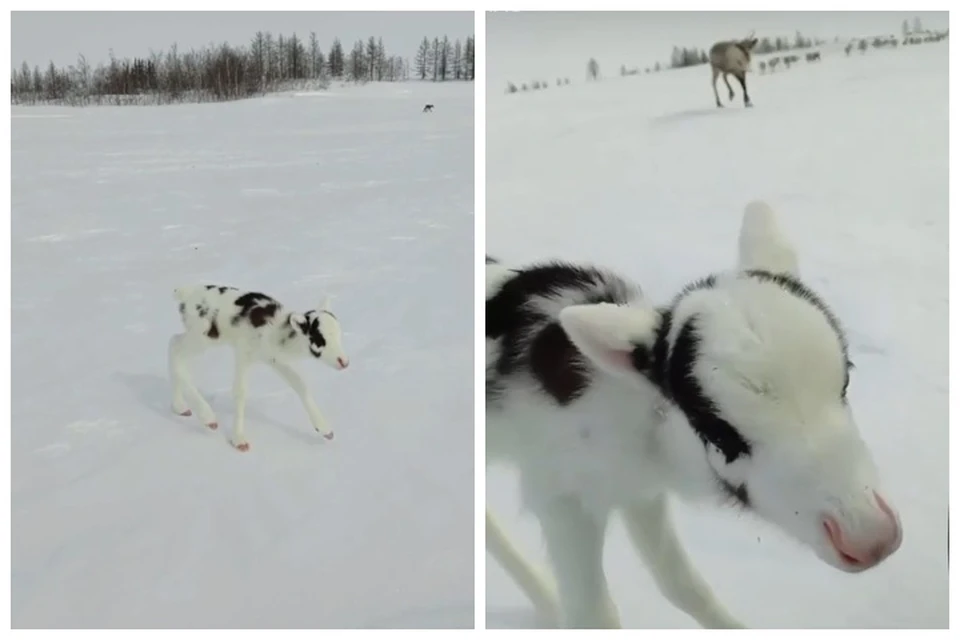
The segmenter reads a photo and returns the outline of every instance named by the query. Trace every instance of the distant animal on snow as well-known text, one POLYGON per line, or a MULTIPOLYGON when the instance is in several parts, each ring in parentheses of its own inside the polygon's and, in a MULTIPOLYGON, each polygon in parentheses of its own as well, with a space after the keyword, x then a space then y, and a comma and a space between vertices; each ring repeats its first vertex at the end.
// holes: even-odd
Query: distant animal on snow
POLYGON ((714 44, 709 51, 709 59, 712 71, 712 83, 717 107, 722 107, 716 85, 718 77, 722 75, 729 92, 729 98, 732 102, 734 96, 734 92, 726 76, 733 75, 739 82, 744 92, 744 106, 748 107, 752 106, 746 84, 746 74, 750 67, 752 51, 758 41, 752 34, 748 38, 736 41, 721 41, 714 44))
POLYGON ((194 409, 203 423, 212 430, 219 426, 213 410, 194 385, 188 367, 188 362, 207 349, 218 345, 231 346, 235 356, 233 391, 235 406, 233 446, 240 451, 247 451, 249 446, 244 433, 245 411, 249 369, 256 362, 267 364, 297 393, 316 431, 330 440, 333 434, 308 392, 305 382, 292 366, 292 361, 303 359, 319 360, 338 370, 347 369, 349 362, 342 345, 340 323, 332 312, 327 298, 317 308, 301 313, 285 309, 274 299, 262 293, 241 291, 232 287, 212 285, 191 285, 175 289, 174 297, 179 303, 179 312, 185 331, 172 337, 169 344, 168 362, 173 388, 173 411, 182 416, 190 416, 194 409))
POLYGON ((808 53, 806 55, 806 61, 808 62, 821 61, 821 52, 817 51, 816 52, 808 53))
POLYGON ((761 74, 765 73, 767 67, 766 62, 762 61, 759 63, 759 67, 761 74))
POLYGON ((432 112, 434 108, 434 104, 426 104, 423 109, 423 112, 432 112))

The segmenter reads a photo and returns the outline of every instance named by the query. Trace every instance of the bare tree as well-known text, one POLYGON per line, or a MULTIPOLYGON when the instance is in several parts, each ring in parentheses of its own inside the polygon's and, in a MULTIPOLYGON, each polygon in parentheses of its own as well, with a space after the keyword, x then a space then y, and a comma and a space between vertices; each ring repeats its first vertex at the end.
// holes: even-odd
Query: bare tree
POLYGON ((475 79, 475 38, 471 36, 466 39, 465 51, 464 55, 466 68, 465 77, 467 80, 472 81, 475 79))
POLYGON ((250 55, 252 64, 252 68, 251 72, 255 75, 258 89, 262 93, 266 91, 267 73, 267 40, 265 35, 262 31, 258 31, 255 35, 251 43, 251 48, 250 55))
POLYGON ((289 72, 288 79, 298 80, 304 78, 306 74, 305 62, 307 57, 303 42, 294 33, 287 43, 287 55, 289 72))
POLYGON ((447 77, 450 64, 449 64, 452 52, 448 37, 444 36, 440 46, 439 79, 444 82, 447 78, 447 77))
POLYGON ((364 44, 362 40, 358 40, 351 51, 349 64, 350 68, 351 78, 354 82, 359 82, 365 77, 365 73, 367 69, 364 57, 364 44))
POLYGON ((428 38, 424 37, 417 51, 415 59, 416 68, 416 72, 420 80, 425 80, 428 72, 428 61, 430 49, 430 44, 428 38))
POLYGON ((441 44, 439 38, 435 37, 431 48, 432 54, 432 74, 434 83, 438 80, 440 69, 441 44))
POLYGON ((377 53, 376 57, 377 65, 377 72, 378 80, 382 80, 387 72, 387 57, 382 37, 379 37, 377 43, 377 53))
POLYGON ((335 37, 328 58, 328 67, 330 72, 330 76, 336 78, 342 78, 345 73, 345 57, 342 45, 340 39, 335 37))
POLYGON ((452 67, 452 72, 455 80, 461 80, 461 69, 462 49, 460 39, 457 39, 454 46, 452 59, 451 63, 452 67))
POLYGON ((372 81, 376 80, 375 74, 378 56, 378 52, 376 39, 374 36, 370 36, 367 42, 366 56, 368 67, 368 79, 372 81))
POLYGON ((323 62, 318 39, 316 33, 311 30, 309 37, 309 67, 310 65, 309 75, 311 79, 315 79, 321 76, 323 62))
POLYGON ((287 79, 288 75, 288 70, 285 39, 283 37, 281 33, 277 38, 275 58, 277 62, 277 77, 282 81, 287 79))

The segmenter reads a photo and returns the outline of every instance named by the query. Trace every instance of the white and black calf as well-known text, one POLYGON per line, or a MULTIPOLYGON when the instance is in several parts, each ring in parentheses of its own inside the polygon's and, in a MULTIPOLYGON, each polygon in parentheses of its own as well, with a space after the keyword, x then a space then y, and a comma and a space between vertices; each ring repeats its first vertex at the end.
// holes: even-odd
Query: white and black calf
POLYGON ((621 512, 632 542, 666 598, 705 627, 735 628, 743 625, 720 604, 683 549, 669 514, 668 497, 672 493, 685 500, 728 503, 768 520, 839 571, 857 572, 872 568, 899 549, 902 535, 899 517, 883 491, 872 457, 859 433, 846 397, 852 368, 841 324, 822 299, 801 282, 795 253, 765 203, 748 205, 739 238, 739 263, 735 269, 693 282, 666 305, 654 307, 637 285, 612 272, 591 266, 554 262, 514 269, 486 260, 486 464, 507 463, 518 470, 524 504, 539 518, 555 583, 524 560, 488 509, 487 548, 548 619, 562 627, 618 627, 618 612, 609 594, 602 564, 606 525, 613 511, 621 512))
POLYGON ((202 422, 214 430, 218 425, 213 410, 194 385, 188 367, 188 361, 210 347, 221 345, 231 346, 235 356, 235 371, 233 389, 235 413, 233 445, 243 452, 250 448, 244 430, 248 371, 253 364, 259 362, 269 365, 299 396, 315 429, 329 440, 333 435, 299 374, 292 366, 292 362, 301 359, 317 359, 337 369, 346 369, 350 363, 343 349, 341 328, 326 299, 315 309, 302 313, 287 311, 275 299, 261 293, 241 291, 232 287, 212 285, 194 285, 176 289, 174 293, 185 331, 172 337, 169 346, 169 368, 173 386, 173 408, 178 415, 188 416, 195 410, 202 422))

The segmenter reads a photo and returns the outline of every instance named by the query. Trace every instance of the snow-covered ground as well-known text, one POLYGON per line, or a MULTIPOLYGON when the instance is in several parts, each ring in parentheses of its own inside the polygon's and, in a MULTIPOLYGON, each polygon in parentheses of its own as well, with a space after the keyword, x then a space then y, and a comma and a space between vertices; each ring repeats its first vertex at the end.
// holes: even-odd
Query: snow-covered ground
POLYGON ((408 83, 275 96, 226 104, 108 108, 13 108, 12 119, 12 620, 14 627, 473 627, 474 570, 473 324, 473 86, 408 83), (313 396, 337 433, 332 443, 316 435, 295 394, 265 367, 253 372, 247 418, 251 452, 239 454, 226 443, 232 426, 232 357, 226 349, 207 352, 195 367, 197 382, 219 415, 219 431, 172 414, 166 368, 167 339, 180 328, 172 287, 198 280, 263 291, 305 311, 329 293, 344 329, 351 367, 343 373, 309 361, 300 365, 313 396), (437 105, 431 115, 420 112, 427 102, 437 105))
MULTIPOLYGON (((948 490, 948 42, 852 54, 832 52, 821 61, 747 79, 755 108, 744 110, 740 94, 723 110, 715 108, 708 67, 583 83, 522 94, 503 95, 511 60, 487 61, 501 79, 487 92, 487 251, 509 263, 552 257, 588 260, 621 270, 637 279, 654 299, 665 301, 690 280, 733 265, 742 207, 753 198, 767 199, 780 213, 784 227, 799 248, 804 275, 835 309, 851 334, 854 372, 850 395, 855 414, 901 513, 906 537, 898 553, 877 569, 856 576, 837 572, 772 528, 747 516, 718 510, 696 512, 682 505, 676 509, 682 539, 720 598, 746 625, 756 627, 946 627, 948 623, 947 520, 948 490)), ((694 622, 660 597, 617 521, 610 530, 605 566, 625 627, 691 627, 694 622)), ((514 475, 506 469, 489 470, 487 500, 532 559, 545 562, 538 525, 520 509, 514 475)), ((492 560, 487 570, 487 618, 490 628, 533 625, 532 607, 492 560)))

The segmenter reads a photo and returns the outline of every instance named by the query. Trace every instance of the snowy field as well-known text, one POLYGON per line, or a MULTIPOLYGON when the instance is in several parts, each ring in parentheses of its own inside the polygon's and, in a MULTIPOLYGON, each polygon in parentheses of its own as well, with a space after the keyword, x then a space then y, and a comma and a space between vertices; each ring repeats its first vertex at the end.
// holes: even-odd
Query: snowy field
POLYGON ((437 86, 406 83, 262 98, 227 104, 108 108, 14 108, 12 116, 12 448, 12 623, 14 627, 473 627, 474 570, 473 324, 473 85, 463 83, 437 86), (265 366, 252 372, 247 416, 248 454, 230 448, 232 357, 228 350, 211 350, 196 363, 195 378, 221 420, 218 432, 171 413, 165 355, 169 336, 181 330, 172 288, 188 282, 213 282, 262 291, 304 311, 330 293, 352 364, 344 373, 310 361, 300 365, 312 394, 337 434, 331 443, 318 436, 294 393, 265 366))
MULTIPOLYGON (((487 135, 487 251, 508 263, 551 257, 586 260, 621 270, 641 283, 653 299, 665 302, 690 280, 734 265, 741 214, 748 200, 768 199, 798 249, 805 278, 825 297, 849 329, 855 366, 850 392, 854 412, 901 513, 905 538, 898 553, 877 569, 857 575, 839 573, 770 527, 744 515, 718 510, 696 512, 682 505, 675 509, 682 539, 722 602, 748 626, 783 628, 946 628, 948 624, 947 519, 948 492, 948 42, 845 55, 825 52, 823 62, 747 78, 754 109, 743 109, 741 93, 723 110, 715 108, 708 66, 586 84, 580 75, 570 86, 504 96, 510 65, 488 90, 487 135)), ((617 521, 612 525, 604 562, 624 627, 689 628, 695 623, 661 598, 617 521)), ((520 507, 514 474, 498 467, 488 473, 487 500, 530 557, 545 563, 539 528, 520 507)), ((534 625, 532 607, 492 560, 487 571, 487 618, 490 628, 534 625)))

